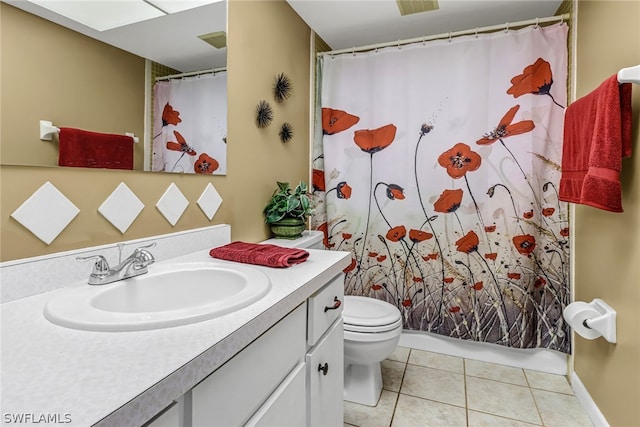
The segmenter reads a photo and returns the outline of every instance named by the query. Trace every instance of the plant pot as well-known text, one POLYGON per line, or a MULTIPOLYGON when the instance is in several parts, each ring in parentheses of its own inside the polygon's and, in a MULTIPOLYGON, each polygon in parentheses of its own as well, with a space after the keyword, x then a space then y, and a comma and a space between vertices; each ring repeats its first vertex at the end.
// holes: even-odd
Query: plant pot
POLYGON ((299 218, 284 218, 276 222, 270 224, 271 231, 275 238, 284 239, 295 239, 301 237, 302 233, 306 228, 306 221, 299 218))

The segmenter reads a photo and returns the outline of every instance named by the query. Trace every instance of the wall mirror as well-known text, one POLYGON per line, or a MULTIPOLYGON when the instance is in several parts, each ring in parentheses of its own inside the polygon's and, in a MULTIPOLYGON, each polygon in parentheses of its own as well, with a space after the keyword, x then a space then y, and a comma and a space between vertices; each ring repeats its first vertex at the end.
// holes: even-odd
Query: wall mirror
MULTIPOLYGON (((191 150, 176 151, 177 157, 169 155, 162 166, 152 167, 154 121, 152 115, 154 92, 152 87, 157 77, 169 74, 183 81, 207 75, 223 75, 226 82, 226 56, 227 9, 226 0, 144 0, 63 2, 50 0, 0 0, 8 5, 117 48, 150 61, 138 67, 141 75, 138 80, 146 92, 136 111, 146 110, 144 114, 139 113, 134 125, 123 125, 123 133, 131 127, 137 128, 135 135, 140 141, 134 146, 137 158, 144 144, 144 159, 136 160, 134 170, 193 172, 194 166, 211 169, 211 158, 219 158, 217 174, 225 174, 222 166, 226 164, 226 83, 224 83, 224 98, 216 108, 220 118, 215 124, 216 136, 208 139, 224 140, 224 152, 208 153, 206 157, 193 156, 196 146, 185 127, 190 120, 184 120, 176 126, 174 121, 162 127, 162 106, 159 114, 160 128, 172 138, 162 140, 165 148, 168 142, 175 142, 180 150, 186 143, 191 150), (177 161, 181 154, 190 160, 188 166, 177 161), (74 6, 74 10, 61 10, 64 5, 74 6)), ((41 161, 33 152, 43 147, 57 156, 57 147, 45 142, 33 149, 25 149, 24 143, 37 138, 38 120, 31 118, 20 125, 18 138, 15 131, 11 138, 3 137, 3 144, 24 144, 7 156, 4 148, 0 163, 10 165, 41 166, 57 166, 57 158, 52 162, 41 161)), ((52 85, 61 84, 68 76, 58 76, 56 63, 64 58, 47 59, 45 54, 45 59, 36 64, 37 70, 25 70, 24 75, 16 73, 3 77, 3 81, 18 86, 28 86, 33 79, 46 80, 52 85)), ((74 126, 67 123, 55 123, 55 117, 36 117, 42 120, 51 120, 56 127, 70 126, 98 132, 110 132, 103 129, 93 129, 80 118, 74 126)), ((14 44, 14 50, 19 47, 7 37, 2 45, 14 44)), ((32 106, 25 106, 25 112, 29 109, 38 110, 38 105, 32 102, 32 106)), ((3 13, 4 22, 17 14, 3 13)), ((43 103, 54 104, 55 100, 42 99, 43 103)), ((2 5, 5 12, 13 8, 2 5)), ((85 86, 76 91, 87 91, 85 86)), ((114 61, 111 57, 104 61, 114 61)))

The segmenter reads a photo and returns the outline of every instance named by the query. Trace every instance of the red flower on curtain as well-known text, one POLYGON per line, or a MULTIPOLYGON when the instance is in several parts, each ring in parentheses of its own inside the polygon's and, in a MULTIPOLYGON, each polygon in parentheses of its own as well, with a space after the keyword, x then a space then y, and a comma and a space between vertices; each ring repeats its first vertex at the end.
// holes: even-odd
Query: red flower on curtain
POLYGON ((178 125, 182 121, 179 116, 179 112, 173 109, 173 108, 168 102, 164 107, 162 115, 162 127, 166 126, 170 124, 173 125, 178 125))
POLYGON ((494 232, 496 229, 496 225, 489 225, 484 227, 485 232, 494 232))
POLYGON ((352 189, 347 183, 343 181, 338 184, 336 188, 338 198, 343 199, 348 199, 351 197, 352 189))
POLYGON ((376 261, 381 262, 385 261, 387 257, 386 255, 381 255, 376 258, 376 261))
POLYGON ((194 169, 195 173, 200 174, 212 174, 216 170, 217 170, 219 166, 219 162, 205 153, 202 153, 195 162, 194 169))
POLYGON ((183 154, 187 154, 191 156, 195 156, 197 154, 192 147, 187 144, 185 138, 178 132, 174 130, 174 134, 177 140, 177 142, 170 141, 166 143, 166 148, 170 150, 175 151, 182 152, 183 154))
POLYGON ((394 227, 387 232, 386 237, 389 240, 393 242, 397 242, 399 241, 406 236, 406 230, 405 226, 400 225, 402 226, 398 226, 394 227))
POLYGON ((463 194, 463 189, 457 189, 451 190, 445 189, 442 193, 438 199, 434 204, 434 209, 436 212, 447 213, 451 213, 456 211, 460 207, 463 194))
POLYGON ((389 146, 395 138, 396 132, 396 126, 392 124, 389 124, 373 130, 368 129, 356 130, 354 133, 354 140, 357 146, 362 150, 372 155, 381 150, 389 146))
POLYGON ((475 290, 478 291, 479 291, 483 289, 483 282, 481 281, 476 283, 471 287, 475 290))
POLYGON ((346 267, 343 271, 345 273, 347 273, 355 269, 357 262, 355 258, 352 258, 350 265, 346 267))
POLYGON ((411 299, 407 298, 402 301, 402 306, 406 308, 411 307, 412 303, 411 299))
POLYGON ((547 281, 542 277, 538 277, 535 281, 534 283, 534 287, 536 288, 540 288, 546 285, 547 281))
POLYGON ((372 290, 377 291, 382 289, 383 288, 382 286, 377 284, 373 284, 371 287, 372 290))
POLYGON ((507 90, 507 94, 513 95, 516 98, 525 94, 544 95, 549 95, 553 81, 550 63, 539 57, 534 63, 524 68, 523 73, 516 76, 511 79, 512 86, 507 90))
POLYGON ((487 253, 483 255, 487 259, 495 261, 497 258, 498 253, 487 253))
POLYGON ((480 145, 486 145, 491 144, 498 140, 512 136, 522 134, 530 131, 534 129, 536 124, 531 120, 525 120, 511 124, 515 116, 521 105, 516 105, 507 112, 500 121, 497 127, 490 132, 482 136, 484 137, 475 142, 480 145))
POLYGON ((568 227, 560 230, 560 235, 564 237, 568 237, 570 231, 568 227))
POLYGON ((542 215, 547 217, 553 215, 554 211, 555 213, 555 208, 551 207, 547 208, 544 208, 542 211, 542 215))
POLYGON ((466 235, 456 241, 456 245, 459 252, 470 253, 477 250, 479 243, 479 239, 477 235, 474 231, 469 231, 466 235))
POLYGON ((508 273, 507 276, 510 280, 511 279, 517 280, 521 278, 521 274, 519 273, 508 273))
POLYGON ((328 108, 322 108, 322 122, 323 134, 332 135, 343 131, 358 123, 359 117, 348 113, 344 111, 328 108))
POLYGON ((325 188, 325 175, 323 170, 316 169, 312 169, 312 183, 313 191, 326 191, 325 188))
POLYGON ((531 210, 526 212, 525 213, 524 211, 523 216, 525 219, 529 219, 533 218, 534 214, 533 210, 531 210))
POLYGON ((525 255, 529 255, 535 248, 536 244, 535 237, 531 235, 517 235, 512 238, 515 247, 520 254, 525 255))
POLYGON ((389 199, 393 200, 397 199, 400 200, 405 199, 404 190, 403 188, 395 184, 389 184, 386 189, 386 194, 389 199))
POLYGON ((447 170, 447 172, 452 178, 457 179, 465 176, 467 172, 474 171, 480 167, 481 161, 481 156, 472 151, 469 146, 461 142, 442 154, 438 157, 438 163, 447 170))
POLYGON ((409 237, 412 242, 417 243, 433 238, 433 234, 420 230, 412 229, 409 232, 409 237))
POLYGON ((342 236, 344 240, 349 240, 352 236, 352 234, 350 233, 342 233, 342 236))
POLYGON ((432 253, 425 256, 422 256, 423 260, 427 261, 432 260, 434 260, 438 258, 439 253, 435 252, 437 253, 432 253))
POLYGON ((461 311, 461 308, 458 306, 454 306, 449 308, 449 312, 453 313, 457 313, 461 311))

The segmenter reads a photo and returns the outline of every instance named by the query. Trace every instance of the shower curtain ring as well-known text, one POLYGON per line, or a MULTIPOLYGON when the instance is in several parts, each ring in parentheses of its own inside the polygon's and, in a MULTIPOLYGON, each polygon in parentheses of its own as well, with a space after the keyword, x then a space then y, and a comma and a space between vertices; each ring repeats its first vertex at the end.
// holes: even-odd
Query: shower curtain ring
POLYGON ((536 17, 535 24, 534 28, 537 29, 539 26, 539 19, 540 18, 536 17))
POLYGON ((478 27, 476 27, 475 32, 475 38, 478 38, 478 27))
POLYGON ((356 56, 355 49, 355 47, 352 47, 352 55, 355 56, 356 56))
POLYGON ((398 40, 398 49, 400 50, 401 49, 400 40, 398 40))
POLYGON ((509 22, 507 22, 506 25, 504 32, 507 33, 509 32, 509 22))
POLYGON ((452 40, 452 33, 450 30, 449 34, 449 38, 448 40, 450 44, 452 40))

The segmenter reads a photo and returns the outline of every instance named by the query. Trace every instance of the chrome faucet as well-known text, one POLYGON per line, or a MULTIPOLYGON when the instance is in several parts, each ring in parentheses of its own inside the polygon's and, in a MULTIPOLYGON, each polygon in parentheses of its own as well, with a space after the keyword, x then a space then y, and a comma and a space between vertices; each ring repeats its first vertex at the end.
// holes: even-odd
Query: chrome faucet
MULTIPOLYGON (((102 255, 97 255, 86 257, 77 257, 76 260, 84 262, 95 259, 94 265, 88 281, 88 285, 102 285, 111 283, 144 274, 148 272, 148 266, 155 262, 153 255, 146 249, 155 246, 155 243, 135 249, 132 254, 114 268, 110 268, 106 258, 102 255)), ((122 246, 118 245, 121 251, 122 246)))

